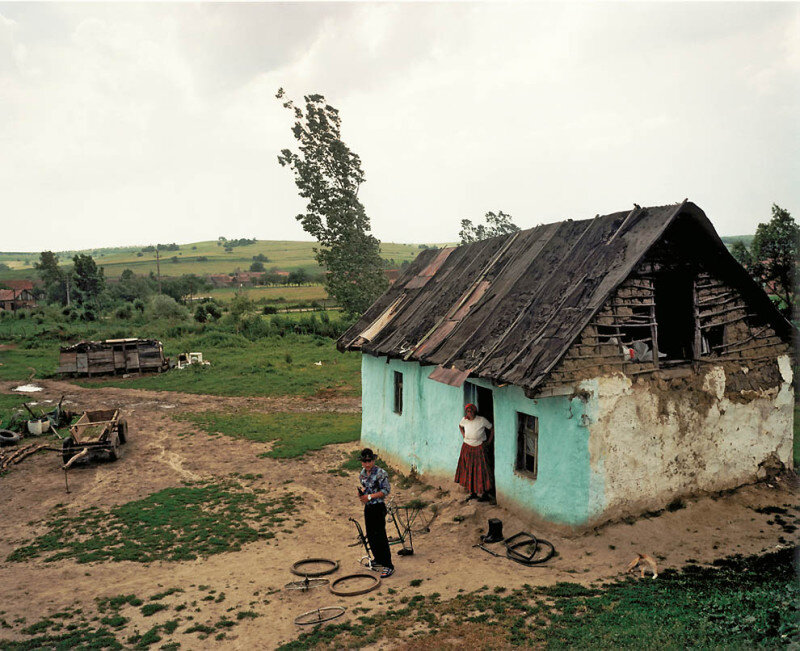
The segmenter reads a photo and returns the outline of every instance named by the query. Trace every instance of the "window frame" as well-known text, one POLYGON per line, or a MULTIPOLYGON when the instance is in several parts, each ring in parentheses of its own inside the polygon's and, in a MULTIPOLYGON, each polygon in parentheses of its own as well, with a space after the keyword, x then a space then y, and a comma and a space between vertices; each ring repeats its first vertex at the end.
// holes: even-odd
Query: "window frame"
POLYGON ((515 473, 525 476, 535 481, 538 476, 538 466, 539 454, 538 449, 539 427, 539 417, 522 412, 517 412, 517 426, 516 449, 516 455, 514 467, 515 473), (534 426, 533 435, 533 445, 534 449, 533 458, 533 470, 527 469, 527 457, 532 456, 527 454, 526 435, 530 430, 526 425, 527 419, 533 419, 534 426))
POLYGON ((393 379, 393 412, 398 415, 402 415, 403 411, 403 372, 394 370, 393 379))

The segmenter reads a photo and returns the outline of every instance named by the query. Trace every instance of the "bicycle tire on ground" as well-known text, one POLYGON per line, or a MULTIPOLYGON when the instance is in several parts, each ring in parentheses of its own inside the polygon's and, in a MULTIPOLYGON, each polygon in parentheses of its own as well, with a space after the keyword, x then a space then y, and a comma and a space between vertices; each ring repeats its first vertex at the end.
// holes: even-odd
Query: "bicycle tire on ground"
POLYGON ((531 543, 535 541, 523 541, 507 546, 506 550, 506 554, 508 558, 518 563, 529 566, 543 563, 552 558, 555 554, 555 550, 554 545, 545 539, 537 538, 535 540, 537 552, 534 552, 533 558, 523 555, 515 550, 517 548, 531 543), (541 545, 548 547, 549 549, 542 558, 534 558, 541 545))
POLYGON ((343 615, 346 610, 343 606, 330 606, 308 611, 296 617, 294 621, 296 625, 301 626, 315 625, 321 623, 337 618, 343 615), (311 615, 316 613, 317 617, 306 621, 302 619, 311 615))
POLYGON ((380 586, 381 582, 380 577, 372 574, 361 573, 357 573, 344 576, 337 579, 330 584, 329 589, 332 594, 345 597, 350 596, 356 596, 368 593, 380 586), (365 589, 351 590, 345 590, 337 589, 336 586, 347 580, 353 579, 354 578, 367 578, 374 581, 374 583, 365 589))
POLYGON ((304 577, 319 577, 331 574, 339 569, 339 562, 330 559, 320 558, 308 558, 295 562, 292 566, 290 570, 293 574, 304 577), (327 563, 333 566, 329 569, 313 571, 301 571, 299 568, 303 565, 313 563, 327 563))

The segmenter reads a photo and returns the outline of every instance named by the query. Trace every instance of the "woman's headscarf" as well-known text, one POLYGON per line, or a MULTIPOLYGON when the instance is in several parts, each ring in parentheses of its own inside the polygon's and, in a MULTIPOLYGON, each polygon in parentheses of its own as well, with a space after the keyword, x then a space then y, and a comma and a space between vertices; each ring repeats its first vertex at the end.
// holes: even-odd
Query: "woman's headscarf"
POLYGON ((476 405, 472 403, 467 403, 464 408, 465 414, 470 408, 475 412, 476 416, 478 412, 476 405))

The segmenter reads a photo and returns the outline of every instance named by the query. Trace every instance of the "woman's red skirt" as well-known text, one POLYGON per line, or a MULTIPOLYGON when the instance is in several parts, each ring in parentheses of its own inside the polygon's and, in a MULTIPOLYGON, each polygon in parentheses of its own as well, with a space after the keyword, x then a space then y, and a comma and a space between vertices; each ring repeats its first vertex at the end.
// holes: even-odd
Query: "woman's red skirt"
POLYGON ((484 493, 492 488, 491 477, 483 444, 479 446, 472 446, 463 442, 460 454, 454 480, 472 493, 484 493))

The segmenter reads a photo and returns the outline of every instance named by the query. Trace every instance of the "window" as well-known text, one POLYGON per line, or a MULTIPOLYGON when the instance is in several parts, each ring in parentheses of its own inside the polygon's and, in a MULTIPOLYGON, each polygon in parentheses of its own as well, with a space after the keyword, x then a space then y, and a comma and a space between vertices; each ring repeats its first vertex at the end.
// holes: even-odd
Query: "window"
POLYGON ((538 418, 526 414, 518 413, 518 424, 517 455, 515 467, 517 471, 526 473, 531 475, 533 479, 536 479, 538 468, 538 418))
POLYGON ((658 352, 664 355, 666 361, 683 361, 693 359, 693 346, 695 329, 693 299, 693 278, 687 273, 671 272, 656 277, 654 284, 655 313, 657 324, 657 331, 658 352))
POLYGON ((394 412, 398 414, 402 414, 403 406, 403 373, 395 371, 394 374, 394 412))

